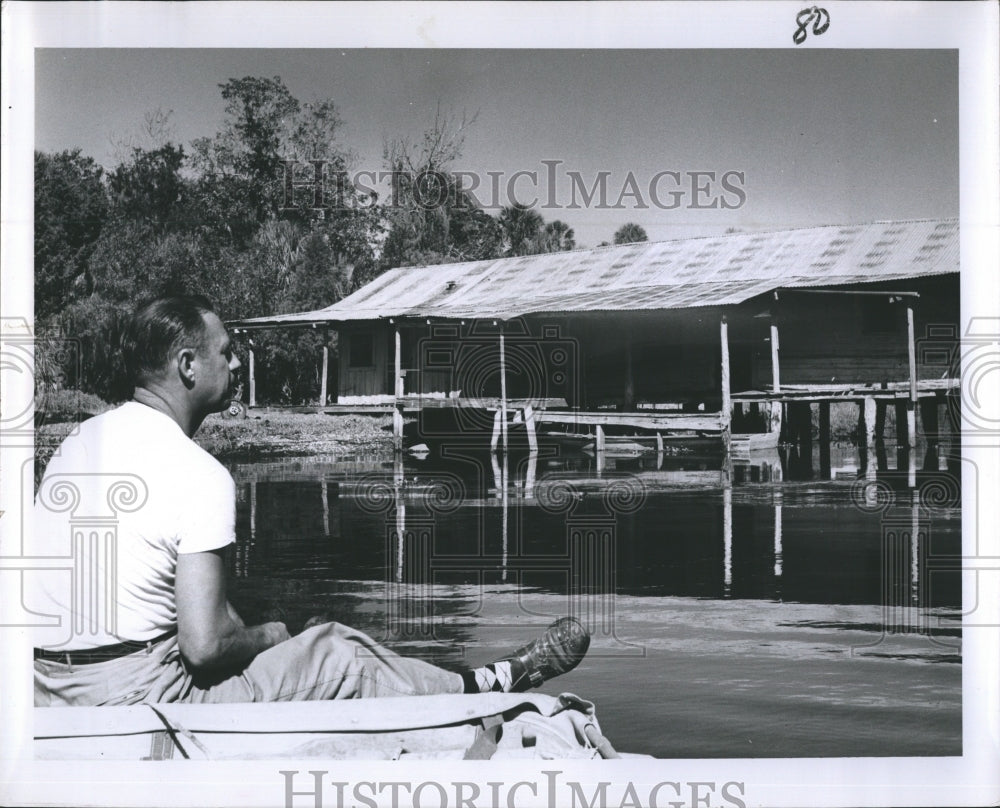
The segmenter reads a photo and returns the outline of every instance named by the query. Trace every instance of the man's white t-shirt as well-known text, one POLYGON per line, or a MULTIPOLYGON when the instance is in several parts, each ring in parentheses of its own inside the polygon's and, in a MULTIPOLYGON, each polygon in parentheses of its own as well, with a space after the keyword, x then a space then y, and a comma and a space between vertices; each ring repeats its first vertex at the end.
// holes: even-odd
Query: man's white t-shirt
POLYGON ((35 631, 35 647, 80 650, 129 640, 146 641, 176 629, 175 579, 177 554, 216 550, 235 541, 235 486, 229 473, 219 462, 189 439, 172 418, 144 404, 131 402, 81 423, 79 431, 65 440, 50 461, 36 497, 30 556, 46 557, 45 569, 26 573, 35 583, 26 587, 26 608, 49 619, 49 625, 35 631))

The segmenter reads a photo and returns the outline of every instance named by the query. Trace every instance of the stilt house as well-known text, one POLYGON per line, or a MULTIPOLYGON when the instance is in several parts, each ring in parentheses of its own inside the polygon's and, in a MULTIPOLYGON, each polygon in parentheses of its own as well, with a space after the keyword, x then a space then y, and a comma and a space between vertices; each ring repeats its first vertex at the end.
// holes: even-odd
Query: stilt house
POLYGON ((499 422, 511 410, 541 421, 697 433, 776 431, 791 402, 893 401, 912 412, 921 397, 937 401, 958 383, 954 357, 959 325, 959 230, 957 220, 925 220, 808 228, 627 245, 492 260, 392 269, 336 304, 314 311, 246 319, 230 323, 236 329, 319 327, 340 333, 335 380, 327 393, 325 356, 321 404, 330 407, 461 407, 495 411, 499 422))

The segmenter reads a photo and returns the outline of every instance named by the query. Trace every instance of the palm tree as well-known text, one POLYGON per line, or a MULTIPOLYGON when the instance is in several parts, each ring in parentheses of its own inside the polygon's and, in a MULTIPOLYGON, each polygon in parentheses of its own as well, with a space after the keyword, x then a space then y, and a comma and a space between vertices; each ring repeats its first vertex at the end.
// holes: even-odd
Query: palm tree
POLYGON ((527 206, 516 202, 514 204, 503 209, 499 216, 499 221, 503 234, 504 254, 510 256, 528 255, 538 252, 538 238, 544 221, 541 215, 527 206))
POLYGON ((555 252, 571 250, 576 246, 574 230, 565 223, 559 220, 554 221, 546 224, 540 238, 540 252, 555 252))
POLYGON ((614 236, 614 244, 619 245, 637 242, 643 242, 648 241, 648 236, 646 232, 640 225, 633 223, 627 223, 617 230, 614 236))

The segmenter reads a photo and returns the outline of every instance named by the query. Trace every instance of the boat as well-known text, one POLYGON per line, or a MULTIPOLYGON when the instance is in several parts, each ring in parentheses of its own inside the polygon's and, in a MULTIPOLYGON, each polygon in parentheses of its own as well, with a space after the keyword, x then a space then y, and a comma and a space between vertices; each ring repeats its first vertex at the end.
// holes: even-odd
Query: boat
POLYGON ((601 733, 593 704, 570 693, 554 696, 538 693, 485 693, 305 702, 202 704, 168 703, 86 707, 41 707, 34 710, 34 753, 36 759, 164 760, 307 759, 314 758, 372 760, 419 759, 589 759, 649 756, 618 753, 601 733))

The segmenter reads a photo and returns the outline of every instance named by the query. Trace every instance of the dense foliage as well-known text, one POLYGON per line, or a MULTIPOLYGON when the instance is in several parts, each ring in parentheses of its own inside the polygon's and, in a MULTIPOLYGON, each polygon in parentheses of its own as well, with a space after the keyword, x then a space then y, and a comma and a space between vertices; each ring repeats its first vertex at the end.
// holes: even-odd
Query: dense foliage
MULTIPOLYGON (((243 77, 219 85, 226 113, 219 131, 185 146, 162 139, 147 149, 129 145, 114 170, 106 171, 78 149, 55 154, 35 153, 35 309, 38 338, 37 366, 41 398, 70 387, 116 401, 131 394, 122 384, 116 346, 126 313, 140 300, 164 293, 198 292, 214 300, 223 319, 325 308, 393 266, 424 265, 573 249, 574 232, 559 220, 546 224, 537 212, 516 205, 493 217, 476 205, 448 171, 461 153, 469 121, 456 122, 439 112, 419 146, 400 139, 385 145, 385 166, 396 174, 393 199, 380 200, 346 184, 338 204, 318 210, 298 197, 288 206, 283 186, 286 161, 323 161, 329 177, 348 170, 353 157, 340 138, 342 122, 333 101, 299 102, 279 78, 243 77)), ((258 359, 257 394, 260 402, 299 403, 316 397, 323 332, 284 330, 254 334, 254 349, 258 359)))

